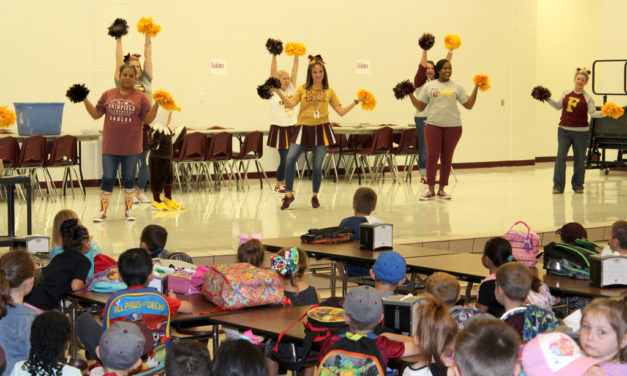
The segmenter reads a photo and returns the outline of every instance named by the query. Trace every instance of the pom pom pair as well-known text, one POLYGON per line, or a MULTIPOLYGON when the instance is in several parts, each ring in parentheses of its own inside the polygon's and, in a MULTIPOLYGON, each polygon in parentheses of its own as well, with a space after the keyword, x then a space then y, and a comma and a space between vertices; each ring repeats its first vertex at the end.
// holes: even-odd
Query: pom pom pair
POLYGON ((277 89, 281 88, 281 83, 279 79, 275 77, 270 77, 262 84, 257 87, 257 92, 259 96, 263 99, 270 99, 272 96, 271 88, 277 88, 277 89))
POLYGON ((73 84, 66 92, 66 97, 73 103, 79 103, 85 100, 88 95, 90 91, 84 84, 73 84))
POLYGON ((112 25, 108 28, 108 35, 109 35, 117 39, 127 34, 129 26, 126 20, 121 18, 116 18, 112 25))
POLYGON ((424 50, 428 50, 432 48, 435 42, 435 36, 432 34, 428 33, 424 33, 420 38, 418 42, 419 46, 424 50))
POLYGON ((283 50, 283 45, 281 41, 277 39, 273 39, 269 38, 266 43, 266 47, 271 54, 276 56, 281 54, 283 50))
POLYGON ((361 104, 362 109, 367 110, 373 110, 375 107, 377 103, 372 93, 367 91, 363 89, 362 89, 357 92, 357 98, 360 99, 366 99, 361 104))
POLYGON ((153 93, 152 97, 155 101, 159 103, 162 108, 168 111, 177 110, 175 111, 180 111, 181 107, 177 105, 172 96, 172 95, 164 90, 158 90, 153 93))
POLYGON ((0 128, 7 128, 13 124, 16 120, 16 116, 14 112, 13 111, 8 109, 8 106, 0 106, 0 128))
POLYGON ((404 98, 410 94, 414 92, 414 87, 412 83, 408 80, 404 80, 406 81, 399 82, 393 89, 395 97, 399 100, 404 98))
POLYGON ((619 106, 612 102, 607 102, 609 103, 605 103, 601 108, 601 111, 604 116, 611 117, 615 119, 617 119, 624 115, 624 108, 619 106))
POLYGON ((550 98, 551 97, 551 93, 549 89, 542 86, 537 86, 535 87, 534 87, 531 93, 531 96, 535 99, 544 102, 550 98))
POLYGON ((455 34, 448 34, 450 35, 446 35, 444 39, 445 47, 447 50, 451 50, 458 49, 461 45, 461 40, 459 36, 455 34))
POLYGON ((298 56, 303 56, 306 52, 306 48, 304 44, 294 42, 290 42, 286 44, 285 49, 286 55, 291 56, 293 55, 298 56))
POLYGON ((490 84, 490 80, 488 76, 484 74, 478 74, 473 77, 473 83, 479 86, 479 90, 484 91, 488 90, 491 86, 490 84))
POLYGON ((142 33, 147 34, 152 37, 155 37, 161 30, 161 26, 159 25, 154 24, 152 18, 150 17, 147 18, 143 17, 138 21, 137 28, 138 32, 142 33))

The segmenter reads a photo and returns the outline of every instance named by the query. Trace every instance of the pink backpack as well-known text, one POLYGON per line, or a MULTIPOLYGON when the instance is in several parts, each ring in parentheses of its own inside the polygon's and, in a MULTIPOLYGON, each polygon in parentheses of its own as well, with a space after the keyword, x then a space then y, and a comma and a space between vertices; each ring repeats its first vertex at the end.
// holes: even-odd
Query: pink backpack
POLYGON ((209 268, 203 265, 198 265, 193 273, 185 271, 184 269, 179 270, 178 272, 167 276, 168 289, 170 289, 177 293, 187 294, 198 294, 202 292, 202 285, 204 281, 204 276, 209 269, 209 268))
POLYGON ((540 245, 540 238, 535 232, 531 232, 530 227, 523 221, 516 221, 502 237, 509 241, 512 247, 512 253, 516 261, 519 261, 531 267, 536 265, 538 261, 540 245), (513 230, 513 227, 519 224, 523 225, 528 229, 525 231, 513 230))
POLYGON ((203 295, 210 301, 218 306, 228 309, 237 309, 262 305, 283 303, 284 293, 281 278, 273 271, 261 269, 247 263, 226 264, 213 265, 205 275, 202 290, 203 295))

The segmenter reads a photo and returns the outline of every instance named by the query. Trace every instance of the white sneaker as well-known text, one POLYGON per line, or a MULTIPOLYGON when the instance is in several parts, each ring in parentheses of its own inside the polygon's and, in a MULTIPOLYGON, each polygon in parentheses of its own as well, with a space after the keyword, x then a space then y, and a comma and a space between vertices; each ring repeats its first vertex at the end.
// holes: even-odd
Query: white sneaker
POLYGON ((134 197, 133 203, 151 203, 152 201, 147 198, 141 191, 137 191, 134 197))
POLYGON ((127 209, 125 213, 125 220, 128 221, 134 221, 137 219, 131 210, 132 209, 127 209))
POLYGON ((100 223, 105 221, 106 219, 106 213, 102 211, 100 211, 97 216, 96 215, 93 219, 93 222, 100 223))

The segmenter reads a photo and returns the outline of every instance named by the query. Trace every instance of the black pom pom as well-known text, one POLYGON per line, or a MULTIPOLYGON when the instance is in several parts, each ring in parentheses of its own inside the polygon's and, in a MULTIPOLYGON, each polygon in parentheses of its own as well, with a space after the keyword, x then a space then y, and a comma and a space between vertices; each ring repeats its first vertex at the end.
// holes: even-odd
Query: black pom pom
POLYGON ((542 102, 543 102, 550 98, 551 97, 551 93, 549 89, 542 86, 538 86, 534 87, 531 93, 531 96, 536 99, 542 102))
POLYGON ((435 36, 432 34, 428 33, 424 33, 420 38, 418 43, 420 47, 424 50, 428 50, 433 47, 433 46, 435 42, 435 36))
POLYGON ((275 77, 270 77, 265 81, 264 85, 268 86, 271 88, 281 88, 281 83, 279 79, 275 77))
POLYGON ((279 55, 281 54, 283 50, 283 46, 281 41, 277 39, 273 39, 269 38, 266 43, 266 47, 271 54, 275 55, 279 55))
POLYGON ((397 99, 402 99, 408 95, 414 92, 414 87, 412 83, 408 80, 406 80, 399 83, 393 88, 394 94, 397 99))
POLYGON ((121 18, 116 18, 112 25, 108 28, 108 35, 109 35, 117 39, 127 34, 128 33, 128 29, 129 27, 127 21, 121 18))
POLYGON ((272 91, 271 93, 270 88, 268 85, 262 84, 257 87, 257 92, 259 96, 263 99, 270 99, 272 95, 272 91))
POLYGON ((89 90, 84 84, 74 84, 67 90, 66 95, 66 96, 71 102, 76 103, 82 102, 88 95, 90 91, 89 90))

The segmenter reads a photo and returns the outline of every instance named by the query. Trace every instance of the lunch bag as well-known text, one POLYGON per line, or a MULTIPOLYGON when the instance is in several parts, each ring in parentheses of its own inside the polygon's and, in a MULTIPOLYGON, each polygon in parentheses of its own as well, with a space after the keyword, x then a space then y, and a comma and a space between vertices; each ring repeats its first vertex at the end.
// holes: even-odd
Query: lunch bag
POLYGON ((355 235, 353 231, 342 226, 338 226, 334 227, 331 227, 319 229, 309 229, 308 233, 301 235, 301 240, 303 243, 314 244, 331 244, 336 243, 347 242, 355 239, 355 235))
POLYGON ((530 227, 523 221, 516 221, 502 237, 510 242, 512 249, 512 255, 514 256, 515 260, 523 263, 531 267, 536 265, 541 254, 539 251, 541 245, 539 236, 535 232, 531 232, 530 227), (527 231, 522 231, 514 230, 513 227, 519 224, 524 225, 527 229, 527 231))

